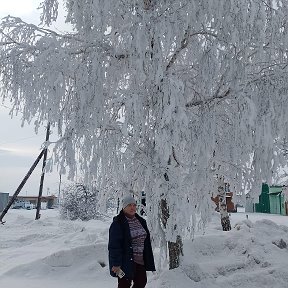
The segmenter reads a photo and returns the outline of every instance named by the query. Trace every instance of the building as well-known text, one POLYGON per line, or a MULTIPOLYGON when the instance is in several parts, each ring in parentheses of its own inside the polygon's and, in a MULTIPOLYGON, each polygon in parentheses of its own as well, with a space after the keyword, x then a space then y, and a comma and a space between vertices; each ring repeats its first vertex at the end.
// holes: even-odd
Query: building
MULTIPOLYGON (((226 192, 226 198, 227 212, 236 212, 236 209, 234 204, 232 200, 233 196, 233 192, 226 192)), ((219 211, 219 197, 218 195, 215 197, 211 197, 212 201, 216 204, 216 206, 215 210, 218 211, 219 211)), ((226 191, 226 187, 225 185, 225 189, 226 191)))
MULTIPOLYGON (((46 208, 50 209, 57 205, 57 198, 55 195, 52 195, 48 196, 42 196, 41 199, 41 209, 45 209, 46 208)), ((34 205, 35 208, 37 205, 38 200, 38 196, 22 196, 18 195, 16 200, 18 203, 21 202, 25 203, 29 202, 34 205)))
POLYGON ((245 197, 246 199, 245 208, 245 212, 247 212, 251 213, 255 212, 254 198, 250 196, 252 195, 249 193, 247 193, 245 197))
POLYGON ((9 193, 0 192, 0 212, 2 212, 5 208, 7 205, 9 201, 9 193))
POLYGON ((278 185, 270 186, 264 182, 262 185, 261 193, 259 196, 259 202, 255 204, 255 212, 266 213, 285 215, 288 215, 287 210, 287 206, 286 193, 285 191, 287 190, 285 186, 280 186, 278 185))

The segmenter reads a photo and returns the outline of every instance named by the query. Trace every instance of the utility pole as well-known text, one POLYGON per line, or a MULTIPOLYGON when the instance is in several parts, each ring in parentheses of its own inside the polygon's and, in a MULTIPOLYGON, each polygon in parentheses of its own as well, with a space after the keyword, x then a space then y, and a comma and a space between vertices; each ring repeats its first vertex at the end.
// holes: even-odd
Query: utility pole
POLYGON ((44 151, 43 149, 33 164, 24 178, 18 187, 7 205, 3 211, 0 217, 0 223, 4 223, 2 220, 4 216, 5 216, 9 209, 16 199, 18 195, 28 179, 39 162, 42 157, 44 153, 44 151))
MULTIPOLYGON (((42 171, 40 180, 39 193, 38 197, 36 215, 35 220, 36 220, 40 219, 41 215, 40 212, 41 206, 41 202, 43 187, 44 178, 45 174, 45 170, 47 155, 48 150, 46 145, 43 151, 44 151, 43 162, 42 167, 42 171)), ((50 131, 50 122, 48 122, 46 133, 45 145, 46 144, 47 146, 48 139, 49 141, 50 131)))

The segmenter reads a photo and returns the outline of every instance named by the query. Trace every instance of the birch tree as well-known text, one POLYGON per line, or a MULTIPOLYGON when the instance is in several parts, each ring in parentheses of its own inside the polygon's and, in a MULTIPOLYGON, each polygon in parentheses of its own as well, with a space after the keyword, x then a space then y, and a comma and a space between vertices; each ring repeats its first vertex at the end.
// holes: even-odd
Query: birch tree
POLYGON ((223 177, 219 176, 217 177, 218 183, 218 197, 219 201, 218 206, 219 204, 219 210, 221 219, 221 223, 223 231, 229 231, 231 230, 231 226, 229 216, 227 209, 226 196, 225 185, 223 177))
POLYGON ((203 223, 207 221, 211 207, 211 194, 216 194, 215 169, 237 190, 257 185, 264 179, 271 180, 271 170, 283 162, 281 154, 274 153, 274 140, 287 135, 287 43, 287 1, 217 0, 160 0, 128 1, 96 0, 65 0, 66 20, 73 28, 71 33, 61 33, 50 30, 49 25, 57 19, 58 0, 43 0, 40 5, 43 11, 39 27, 10 16, 3 19, 0 26, 1 40, 0 62, 1 98, 10 100, 13 107, 11 114, 23 111, 23 122, 33 123, 36 130, 48 121, 58 131, 59 139, 54 145, 52 160, 64 174, 67 166, 69 175, 72 179, 78 167, 85 172, 86 181, 96 180, 99 192, 131 189, 146 192, 148 217, 155 241, 166 247, 166 242, 177 244, 172 246, 176 259, 170 268, 178 266, 183 236, 191 236, 196 226, 196 214, 200 215, 203 223))

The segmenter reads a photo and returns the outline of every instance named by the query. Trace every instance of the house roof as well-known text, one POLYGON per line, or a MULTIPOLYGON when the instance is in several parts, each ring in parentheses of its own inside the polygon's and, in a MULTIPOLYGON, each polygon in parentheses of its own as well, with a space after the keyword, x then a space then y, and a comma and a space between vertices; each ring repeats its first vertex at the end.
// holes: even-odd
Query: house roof
MULTIPOLYGON (((38 196, 26 196, 18 195, 17 197, 18 201, 20 199, 26 200, 24 199, 29 200, 37 200, 38 198, 38 196)), ((54 195, 50 195, 48 196, 41 196, 41 199, 44 200, 56 199, 58 198, 54 195)), ((11 195, 10 197, 12 197, 11 195)))
POLYGON ((269 193, 267 194, 278 194, 282 193, 282 185, 281 187, 279 186, 272 186, 270 187, 269 188, 269 193))

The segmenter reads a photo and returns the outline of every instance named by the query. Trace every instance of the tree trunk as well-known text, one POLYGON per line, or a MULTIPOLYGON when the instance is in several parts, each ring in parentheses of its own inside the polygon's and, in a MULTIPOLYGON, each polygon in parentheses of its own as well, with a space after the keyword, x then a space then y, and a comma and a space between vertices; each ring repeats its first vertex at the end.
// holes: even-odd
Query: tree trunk
POLYGON ((224 232, 225 231, 229 231, 231 230, 231 226, 229 216, 228 214, 227 216, 221 217, 221 224, 224 232))
POLYGON ((223 231, 229 231, 231 230, 231 226, 229 216, 227 211, 226 196, 225 186, 224 181, 224 177, 220 176, 218 178, 218 193, 219 201, 218 206, 219 204, 219 210, 221 218, 221 223, 223 231))
MULTIPOLYGON (((169 270, 179 267, 180 263, 180 258, 181 254, 183 257, 183 246, 182 239, 180 235, 177 235, 176 240, 176 242, 174 242, 168 241, 169 262, 169 270)), ((166 199, 161 199, 160 205, 161 209, 161 220, 163 224, 164 228, 166 228, 168 217, 169 219, 170 213, 169 215, 169 210, 166 199)))
POLYGON ((184 256, 183 255, 183 245, 182 241, 181 236, 177 235, 176 239, 176 243, 174 242, 168 242, 169 260, 169 270, 179 267, 180 263, 180 255, 184 256))

